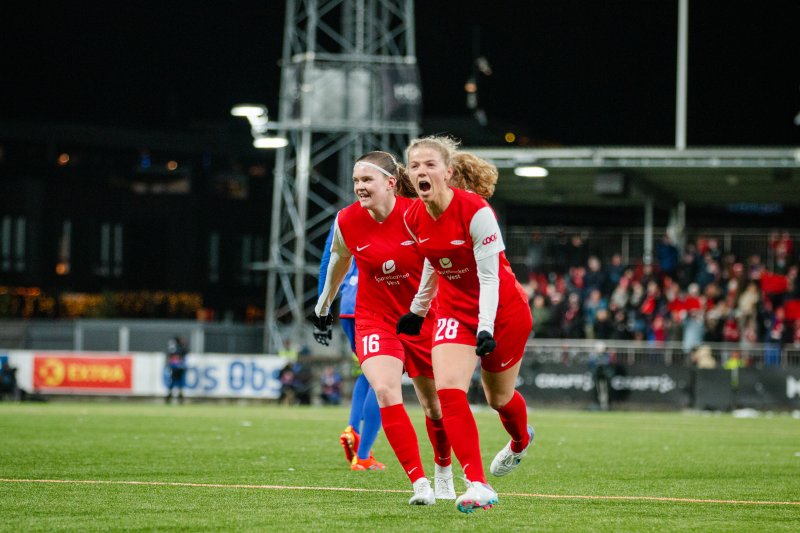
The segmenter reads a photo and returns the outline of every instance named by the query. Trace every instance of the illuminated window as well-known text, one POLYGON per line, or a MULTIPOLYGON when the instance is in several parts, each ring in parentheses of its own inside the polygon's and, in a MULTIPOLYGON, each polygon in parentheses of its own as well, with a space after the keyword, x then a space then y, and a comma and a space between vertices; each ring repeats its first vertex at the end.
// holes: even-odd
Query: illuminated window
POLYGON ((7 272, 24 272, 26 268, 26 218, 22 217, 4 216, 0 225, 0 270, 7 272))
POLYGON ((220 274, 219 270, 220 264, 220 236, 219 232, 212 232, 209 237, 209 250, 208 277, 210 282, 215 283, 219 281, 220 274))
POLYGON ((62 231, 58 246, 58 261, 56 265, 55 270, 58 275, 69 275, 71 268, 71 241, 72 225, 70 220, 65 220, 62 225, 62 231))
POLYGON ((253 269, 253 263, 264 261, 264 237, 258 235, 246 234, 241 237, 241 244, 240 263, 239 267, 240 273, 239 278, 241 283, 247 285, 262 285, 264 276, 262 272, 253 269))
POLYGON ((100 225, 100 263, 97 274, 103 277, 113 277, 118 278, 122 276, 123 270, 123 229, 122 225, 118 223, 114 224, 105 222, 100 225))

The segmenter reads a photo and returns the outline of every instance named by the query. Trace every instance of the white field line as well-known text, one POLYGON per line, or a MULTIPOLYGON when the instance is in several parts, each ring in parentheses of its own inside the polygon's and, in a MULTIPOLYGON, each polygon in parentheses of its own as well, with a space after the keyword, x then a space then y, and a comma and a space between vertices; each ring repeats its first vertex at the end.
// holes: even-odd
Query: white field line
MULTIPOLYGON (((353 488, 342 487, 296 486, 241 484, 192 483, 182 482, 130 481, 98 480, 61 480, 39 479, 8 479, 0 478, 0 483, 77 484, 100 485, 132 485, 237 489, 282 490, 315 491, 356 492, 381 493, 409 493, 411 490, 353 488)), ((500 493, 504 496, 550 499, 571 499, 594 500, 627 501, 644 501, 721 504, 756 505, 789 505, 800 506, 800 501, 763 501, 741 500, 705 499, 648 496, 590 495, 567 495, 524 493, 500 493)))

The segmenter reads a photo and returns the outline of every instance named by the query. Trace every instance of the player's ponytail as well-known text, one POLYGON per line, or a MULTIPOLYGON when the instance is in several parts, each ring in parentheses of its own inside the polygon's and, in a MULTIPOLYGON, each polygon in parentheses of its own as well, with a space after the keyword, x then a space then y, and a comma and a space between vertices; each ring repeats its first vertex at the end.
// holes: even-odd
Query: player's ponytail
POLYGON ((411 181, 406 168, 401 163, 397 163, 397 171, 396 176, 397 180, 396 185, 396 194, 408 198, 417 198, 417 193, 411 181))
POLYGON ((471 191, 485 198, 491 197, 494 192, 498 177, 498 171, 496 167, 487 161, 469 152, 457 152, 452 159, 453 176, 450 181, 451 186, 471 191))

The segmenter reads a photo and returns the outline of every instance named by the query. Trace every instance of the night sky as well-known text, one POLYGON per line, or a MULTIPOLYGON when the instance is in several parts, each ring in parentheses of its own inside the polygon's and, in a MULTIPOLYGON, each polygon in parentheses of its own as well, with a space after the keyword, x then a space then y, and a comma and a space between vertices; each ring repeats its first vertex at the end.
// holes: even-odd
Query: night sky
MULTIPOLYGON (((67 122, 158 129, 184 129, 230 121, 230 106, 243 101, 264 102, 276 118, 284 15, 284 0, 202 2, 145 0, 125 3, 50 2, 32 1, 6 6, 0 25, 0 122, 19 121, 67 122)), ((476 2, 449 0, 417 0, 416 5, 417 54, 422 76, 424 123, 435 123, 435 117, 467 116, 463 86, 472 69, 475 35, 479 35, 480 53, 488 58, 494 74, 481 80, 480 101, 492 124, 510 128, 538 143, 564 145, 674 145, 677 16, 677 0, 557 0, 476 2)), ((800 2, 796 0, 690 0, 688 145, 693 146, 724 145, 800 145, 800 128, 792 122, 800 110, 800 2)))

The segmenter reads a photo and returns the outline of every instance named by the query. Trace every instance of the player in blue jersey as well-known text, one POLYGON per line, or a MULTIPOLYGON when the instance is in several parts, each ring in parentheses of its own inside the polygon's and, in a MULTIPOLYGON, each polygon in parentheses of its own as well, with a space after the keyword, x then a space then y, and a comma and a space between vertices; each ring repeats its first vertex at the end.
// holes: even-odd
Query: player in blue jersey
MULTIPOLYGON (((381 427, 381 415, 376 396, 365 375, 361 371, 356 359, 357 376, 353 387, 349 423, 340 436, 340 441, 352 470, 382 470, 386 467, 372 456, 371 449, 381 427)), ((358 271, 354 260, 341 286, 341 294, 339 315, 342 327, 350 342, 351 349, 355 355, 355 306, 358 283, 358 271)), ((334 227, 333 224, 327 238, 321 263, 318 290, 318 294, 322 292, 327 272, 334 227)))

